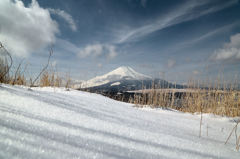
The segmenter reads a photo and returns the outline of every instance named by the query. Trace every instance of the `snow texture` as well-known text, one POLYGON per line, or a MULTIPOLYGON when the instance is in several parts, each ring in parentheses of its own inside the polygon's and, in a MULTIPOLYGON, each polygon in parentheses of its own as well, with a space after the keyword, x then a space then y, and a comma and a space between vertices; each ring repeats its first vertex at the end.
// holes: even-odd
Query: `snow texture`
POLYGON ((104 75, 100 76, 98 76, 94 78, 82 83, 82 88, 84 88, 98 86, 105 84, 123 79, 132 80, 137 80, 150 79, 152 78, 148 76, 137 72, 130 67, 126 66, 122 66, 104 75))
POLYGON ((234 123, 231 118, 218 117, 204 114, 203 118, 202 137, 198 137, 200 116, 171 110, 140 108, 132 107, 135 105, 115 101, 103 96, 74 90, 67 91, 63 88, 33 88, 30 90, 26 87, 4 85, 0 85, 0 158, 11 158, 33 159, 44 158, 48 159, 52 158, 65 159, 100 158, 145 159, 155 158, 158 159, 187 159, 200 158, 204 159, 208 158, 215 159, 240 159, 240 152, 235 151, 235 136, 232 136, 228 144, 224 145, 226 139, 234 125, 234 123))
POLYGON ((119 82, 114 82, 116 83, 112 83, 111 86, 116 86, 122 84, 119 82))

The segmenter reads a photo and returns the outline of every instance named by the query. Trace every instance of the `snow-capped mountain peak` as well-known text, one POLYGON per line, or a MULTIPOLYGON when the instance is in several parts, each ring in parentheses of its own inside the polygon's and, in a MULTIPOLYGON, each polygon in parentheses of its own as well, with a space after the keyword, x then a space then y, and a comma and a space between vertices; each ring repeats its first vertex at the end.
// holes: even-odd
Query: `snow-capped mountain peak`
POLYGON ((126 66, 122 66, 106 74, 107 76, 114 75, 119 75, 119 76, 128 78, 139 79, 152 78, 150 77, 137 72, 130 67, 126 66))
POLYGON ((84 88, 98 86, 112 82, 124 79, 127 80, 137 80, 150 79, 152 78, 148 76, 137 72, 130 67, 126 66, 122 66, 104 75, 100 76, 98 76, 85 82, 82 84, 82 88, 84 88))

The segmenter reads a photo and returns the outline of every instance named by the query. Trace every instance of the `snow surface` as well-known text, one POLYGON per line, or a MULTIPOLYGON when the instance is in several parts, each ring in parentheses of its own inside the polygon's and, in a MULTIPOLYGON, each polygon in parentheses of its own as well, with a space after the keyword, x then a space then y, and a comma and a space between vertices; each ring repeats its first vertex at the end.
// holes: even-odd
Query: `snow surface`
POLYGON ((122 84, 119 82, 114 82, 116 83, 112 83, 111 86, 116 86, 122 84))
POLYGON ((130 104, 115 101, 103 96, 74 90, 67 91, 63 88, 33 88, 30 90, 25 87, 4 85, 0 85, 0 158, 20 158, 24 159, 51 158, 73 159, 94 158, 119 158, 128 159, 133 158, 140 159, 144 158, 179 159, 207 158, 216 159, 240 159, 240 152, 235 151, 235 136, 232 136, 228 144, 224 145, 226 139, 234 125, 230 118, 215 117, 211 115, 203 115, 202 137, 198 138, 200 116, 171 110, 143 108, 137 108, 130 104))
POLYGON ((94 78, 82 83, 81 88, 84 88, 98 86, 112 82, 120 80, 124 78, 124 79, 133 80, 137 80, 150 79, 152 78, 148 76, 137 72, 130 67, 124 66, 122 66, 104 75, 100 76, 98 76, 94 78))

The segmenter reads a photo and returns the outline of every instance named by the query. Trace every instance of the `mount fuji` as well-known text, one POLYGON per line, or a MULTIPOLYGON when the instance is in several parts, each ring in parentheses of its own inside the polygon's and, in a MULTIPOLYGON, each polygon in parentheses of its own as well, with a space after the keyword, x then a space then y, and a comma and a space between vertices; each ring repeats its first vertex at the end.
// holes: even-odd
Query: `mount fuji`
POLYGON ((177 86, 178 88, 182 86, 178 85, 175 85, 164 80, 160 79, 155 79, 151 77, 137 72, 133 69, 130 67, 126 66, 122 66, 108 73, 101 76, 98 76, 94 78, 84 82, 81 85, 80 90, 87 90, 87 91, 100 93, 107 92, 123 92, 135 90, 139 90, 144 88, 147 89, 152 88, 154 83, 154 87, 156 86, 162 88, 173 88, 177 86))
POLYGON ((120 84, 119 80, 149 80, 153 79, 151 77, 137 72, 130 67, 126 66, 122 66, 108 73, 101 76, 98 76, 85 82, 83 82, 81 88, 86 88, 99 86, 109 83, 113 83, 112 84, 113 87, 120 84), (114 83, 111 82, 116 82, 114 83))

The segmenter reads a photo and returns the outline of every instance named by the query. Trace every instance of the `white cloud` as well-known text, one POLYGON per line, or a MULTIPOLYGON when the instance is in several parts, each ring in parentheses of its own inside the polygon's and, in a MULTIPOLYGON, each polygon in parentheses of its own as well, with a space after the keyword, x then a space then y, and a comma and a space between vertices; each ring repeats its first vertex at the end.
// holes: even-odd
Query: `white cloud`
POLYGON ((204 15, 218 11, 238 3, 238 0, 230 0, 222 3, 218 5, 210 5, 213 1, 209 0, 205 0, 207 1, 188 1, 180 6, 177 7, 160 17, 155 20, 145 24, 137 28, 133 28, 125 27, 123 28, 125 29, 116 31, 117 37, 116 43, 122 43, 130 41, 138 40, 138 39, 143 37, 156 31, 161 30, 170 26, 174 25, 191 20, 195 19, 204 15), (206 8, 209 5, 211 7, 206 8), (200 9, 200 8, 204 8, 205 9, 200 9))
POLYGON ((230 41, 229 43, 225 43, 223 47, 223 48, 216 50, 211 57, 211 59, 218 61, 227 60, 237 61, 240 60, 240 33, 236 34, 230 37, 230 41))
POLYGON ((61 51, 73 53, 78 55, 79 58, 94 57, 104 57, 108 59, 111 59, 117 56, 118 52, 117 54, 116 48, 114 45, 110 44, 103 44, 99 43, 86 45, 86 46, 82 48, 77 46, 74 44, 66 40, 61 39, 57 39, 56 42, 56 43, 58 47, 61 51))
POLYGON ((32 3, 28 6, 24 6, 23 2, 19 0, 0 0, 0 40, 4 45, 12 54, 25 57, 31 53, 38 50, 46 47, 49 45, 55 43, 56 35, 59 31, 57 22, 51 19, 50 15, 48 10, 41 8, 36 0, 32 0, 32 3))
POLYGON ((84 48, 79 51, 78 55, 80 58, 84 58, 90 56, 96 57, 103 56, 108 57, 106 58, 111 59, 117 56, 117 54, 116 49, 114 45, 106 44, 91 44, 93 45, 88 45, 84 48))
POLYGON ((103 51, 103 46, 99 44, 95 44, 91 45, 88 45, 78 53, 78 55, 80 58, 84 58, 85 57, 90 56, 90 55, 95 57, 101 55, 103 51))
POLYGON ((55 14, 59 16, 65 20, 69 25, 69 27, 70 27, 72 31, 77 31, 77 26, 71 15, 62 10, 58 9, 55 9, 49 8, 48 11, 49 9, 50 13, 55 14))

